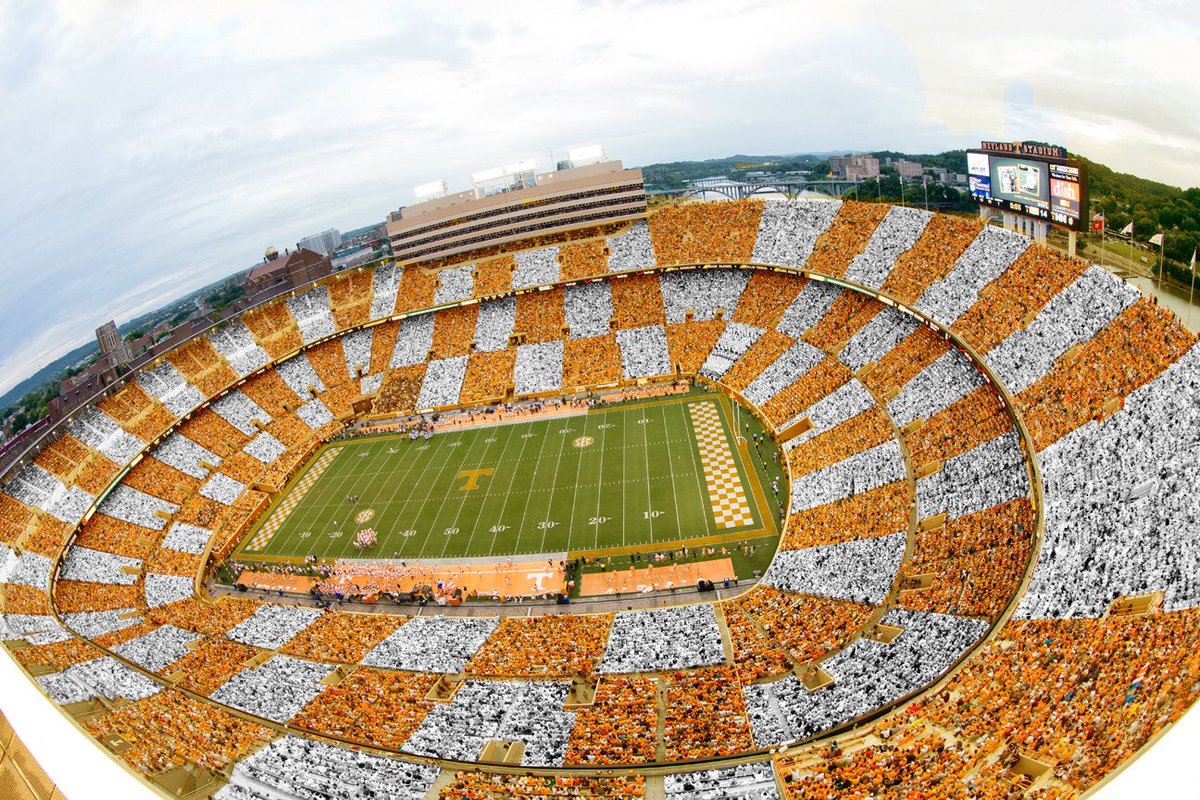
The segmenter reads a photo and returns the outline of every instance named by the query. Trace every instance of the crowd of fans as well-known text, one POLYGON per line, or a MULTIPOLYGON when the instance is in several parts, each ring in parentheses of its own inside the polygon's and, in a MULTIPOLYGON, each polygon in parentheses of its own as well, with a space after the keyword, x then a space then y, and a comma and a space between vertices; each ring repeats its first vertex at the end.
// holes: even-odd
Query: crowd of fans
POLYGON ((564 298, 565 294, 562 286, 546 291, 531 292, 522 294, 517 297, 514 321, 514 333, 520 335, 522 343, 533 343, 558 340, 562 339, 565 322, 564 298))
POLYGON ((767 200, 764 204, 751 258, 754 263, 783 265, 800 267, 805 265, 819 237, 829 229, 842 207, 842 202, 838 200, 823 200, 800 199, 796 200, 767 200))
POLYGON ((631 329, 666 324, 666 317, 659 275, 655 273, 624 276, 620 276, 611 282, 613 317, 616 329, 631 329))
POLYGON ((533 800, 550 796, 610 800, 639 800, 645 796, 645 779, 642 775, 620 776, 556 776, 503 774, 474 771, 456 773, 452 782, 441 789, 437 800, 533 800))
POLYGON ((154 367, 138 372, 135 376, 135 381, 148 395, 157 399, 169 412, 180 419, 206 400, 199 390, 192 386, 169 360, 164 360, 154 367))
POLYGON ((194 595, 194 579, 188 576, 166 575, 154 573, 146 573, 144 580, 144 599, 147 608, 153 609, 172 604, 181 600, 185 600, 194 595))
POLYGON ((665 671, 722 663, 725 659, 721 635, 718 629, 713 606, 709 603, 639 611, 622 612, 615 615, 609 635, 607 647, 599 669, 600 673, 619 673, 665 671))
POLYGON ((607 335, 610 329, 610 321, 613 316, 612 285, 609 280, 566 286, 564 297, 564 321, 570 330, 570 339, 575 339, 607 335))
POLYGON ((825 354, 819 349, 805 342, 796 342, 767 366, 746 386, 743 395, 748 401, 758 407, 762 408, 785 388, 795 383, 825 358, 825 354))
POLYGON ((653 254, 660 265, 691 263, 720 264, 749 262, 753 252, 764 204, 760 199, 724 202, 690 203, 666 206, 651 216, 649 222, 649 234, 653 244, 653 254))
POLYGON ((539 682, 485 681, 467 680, 458 688, 451 702, 435 705, 402 748, 406 753, 466 761, 478 760, 486 744, 493 739, 508 742, 520 742, 525 746, 521 763, 526 766, 562 766, 574 721, 575 713, 562 710, 570 685, 564 682, 539 682))
POLYGON ((1091 422, 1058 440, 1040 453, 1045 494, 1045 530, 1042 553, 1017 615, 1029 617, 1100 616, 1117 597, 1163 590, 1168 610, 1188 608, 1200 603, 1200 582, 1192 565, 1199 563, 1196 540, 1182 520, 1197 520, 1196 494, 1185 488, 1196 460, 1200 388, 1200 348, 1193 348, 1155 380, 1130 395, 1124 408, 1099 424, 1091 422))
MULTIPOLYGON (((995 395, 961 353, 902 313, 825 283, 738 270, 691 270, 541 292, 347 335, 279 365, 215 402, 158 445, 103 502, 63 561, 53 599, 67 626, 151 671, 179 673, 180 685, 281 723, 297 715, 309 729, 423 752, 477 758, 487 738, 524 743, 525 764, 608 764, 729 754, 790 739, 828 729, 914 691, 943 673, 1009 603, 1029 555, 1034 519, 1022 446, 995 395), (521 393, 596 382, 669 373, 674 362, 734 384, 779 425, 807 417, 812 428, 788 444, 793 513, 763 588, 723 609, 733 648, 728 668, 711 605, 593 617, 505 620, 363 617, 290 607, 200 603, 191 597, 194 573, 223 505, 235 503, 257 470, 329 425, 346 402, 323 397, 374 365, 413 369, 405 395, 421 405, 450 405, 514 381, 521 393), (867 637, 836 653, 893 586, 914 500, 919 520, 946 514, 942 526, 916 533, 897 605, 883 621, 902 630, 890 644, 867 637), (511 679, 586 676, 601 673, 596 705, 565 712, 566 682, 518 683, 511 679), (941 462, 911 493, 883 406, 898 426, 925 420, 905 435, 913 464, 941 462), (506 682, 470 680, 428 717, 434 676, 395 671, 465 672, 506 682), (759 684, 819 658, 834 684, 812 693, 795 677, 759 684), (293 657, 375 664, 326 689, 331 668, 293 657), (259 650, 281 648, 288 654, 247 669, 259 650), (462 350, 456 359, 425 360, 442 347, 462 350), (657 680, 613 673, 662 672, 657 680)), ((670 211, 693 226, 686 235, 643 224, 607 241, 610 268, 662 251, 662 261, 746 260, 748 219, 765 252, 789 253, 892 291, 969 335, 1014 392, 1041 448, 1047 494, 1046 541, 1030 588, 1009 634, 1017 644, 987 649, 982 666, 927 706, 955 734, 985 738, 995 731, 1072 764, 1056 774, 1085 787, 1133 752, 1195 692, 1195 660, 1176 655, 1171 687, 1147 689, 1142 649, 1128 630, 1167 653, 1185 637, 1200 590, 1188 567, 1200 558, 1176 522, 1196 517, 1189 489, 1199 379, 1191 334, 1106 273, 1042 251, 1003 231, 893 208, 864 234, 841 223, 878 212, 846 204, 746 203, 727 229, 712 228, 713 211, 670 211), (1100 616, 1119 597, 1162 591, 1168 615, 1137 621, 1038 621, 1041 617, 1100 616), (1075 683, 1089 715, 1069 729, 1050 704, 1075 701, 1075 683), (1117 744, 1095 734, 1134 719, 1117 744), (1031 688, 1011 676, 1038 671, 1049 678, 1031 688), (1111 659, 1111 672, 1096 678, 1096 652, 1111 659), (770 227, 794 216, 802 232, 770 227)), ((336 332, 331 306, 366 305, 365 274, 357 291, 315 289, 270 305, 178 352, 70 424, 70 437, 6 485, 4 542, 35 525, 37 548, 1 551, 5 630, 29 642, 29 661, 57 669, 41 683, 60 702, 123 697, 135 703, 95 728, 127 738, 129 763, 152 772, 190 761, 218 767, 239 756, 249 730, 224 727, 232 717, 157 688, 113 659, 99 659, 47 617, 50 557, 104 486, 81 489, 80 471, 112 474, 210 393, 296 344, 336 332), (165 718, 189 720, 188 736, 167 748, 143 736, 165 718)), ((372 273, 371 305, 453 302, 482 290, 478 268, 372 273)), ((531 251, 498 262, 521 287, 567 275, 568 248, 531 251)), ((578 255, 595 264, 606 248, 597 240, 578 255)))
POLYGON ((838 355, 839 360, 852 370, 857 371, 866 365, 874 363, 911 334, 919 325, 917 318, 889 306, 883 308, 849 339, 838 355))
POLYGON ((211 397, 237 380, 239 376, 227 365, 222 357, 205 337, 200 337, 192 340, 168 354, 166 358, 183 376, 186 381, 197 389, 204 398, 211 397))
POLYGON ((519 345, 517 349, 513 373, 514 390, 516 394, 531 394, 542 393, 560 389, 563 384, 563 367, 564 349, 562 341, 549 341, 535 344, 519 345))
POLYGON ((781 389, 760 408, 769 421, 778 428, 800 417, 803 412, 854 377, 847 367, 831 356, 825 356, 815 365, 796 378, 793 382, 781 389))
MULTIPOLYGON (((790 272, 774 271, 757 269, 752 271, 730 320, 765 329, 775 329, 781 319, 783 314, 791 305, 806 283, 806 279, 790 272)), ((771 208, 771 203, 767 203, 767 208, 771 208)))
POLYGON ((609 251, 605 239, 594 239, 565 245, 559 249, 558 257, 561 280, 575 280, 604 274, 607 270, 609 251))
POLYGON ((516 269, 512 277, 512 289, 520 289, 541 286, 557 282, 559 278, 559 269, 558 258, 560 247, 552 246, 538 249, 524 251, 515 254, 516 269))
POLYGON ((416 730, 434 704, 427 699, 438 678, 428 674, 383 670, 363 667, 356 670, 342 681, 327 689, 305 708, 292 722, 294 726, 372 746, 398 750, 416 730))
POLYGON ((997 506, 1030 493, 1028 470, 1018 436, 1010 431, 945 462, 938 471, 917 481, 918 518, 923 519, 943 514, 952 519, 997 506))
POLYGON ((218 328, 208 333, 206 337, 215 350, 224 358, 239 378, 247 375, 265 366, 271 358, 263 347, 258 344, 250 330, 242 320, 234 319, 224 323, 218 328))
POLYGON ((810 343, 830 353, 837 352, 846 342, 872 319, 884 306, 874 298, 855 292, 847 290, 842 291, 816 325, 806 332, 805 339, 810 343))
POLYGON ((110 417, 127 431, 143 441, 151 441, 165 431, 175 420, 172 414, 143 389, 136 381, 130 381, 96 406, 99 410, 110 417))
POLYGON ((906 545, 906 530, 888 535, 814 547, 779 551, 762 579, 765 584, 785 591, 845 599, 868 604, 880 604, 887 596, 897 573, 906 545))
MULTIPOLYGON (((783 354, 796 344, 794 339, 769 328, 758 339, 721 377, 723 384, 741 393, 783 354)), ((742 325, 736 322, 729 325, 742 325)))
POLYGON ((285 304, 278 299, 245 313, 242 317, 242 321, 255 339, 273 360, 299 348, 303 345, 303 339, 293 317, 289 313, 285 304))
POLYGON ((368 666, 440 673, 459 673, 497 627, 499 621, 494 618, 463 618, 438 615, 411 619, 371 650, 362 662, 368 666))
POLYGON ((665 800, 779 800, 774 770, 770 761, 761 761, 729 767, 695 772, 669 774, 664 777, 665 800))
POLYGON ((753 749, 749 720, 735 670, 730 667, 718 666, 685 672, 675 672, 664 676, 666 712, 663 719, 663 741, 666 761, 682 761, 727 756, 753 749))
POLYGON ((438 282, 437 272, 428 271, 424 268, 409 264, 402 269, 397 289, 396 312, 404 312, 428 308, 432 306, 438 282))
POLYGON ((325 688, 323 682, 334 669, 334 665, 298 659, 284 655, 276 655, 260 665, 237 672, 224 684, 209 696, 214 700, 259 717, 279 723, 286 723, 325 688))
POLYGON ((464 355, 454 357, 431 360, 426 369, 416 407, 424 409, 457 404, 466 370, 468 357, 464 355))
POLYGON ((145 442, 124 430, 110 417, 96 408, 87 407, 76 414, 66 425, 67 433, 95 450, 116 465, 125 465, 139 452, 145 447, 145 442))
POLYGON ((444 269, 438 272, 438 286, 434 296, 434 305, 439 305, 461 301, 472 297, 474 286, 474 265, 467 264, 462 266, 444 269))
POLYGON ((701 374, 713 380, 721 380, 739 359, 746 354, 763 335, 764 330, 740 323, 729 323, 725 327, 700 369, 701 374))
MULTIPOLYGON (((934 281, 915 299, 915 307, 943 325, 952 325, 979 300, 981 291, 991 283, 1002 276, 1031 245, 1031 239, 1020 234, 995 226, 985 226, 956 259, 953 265, 945 275, 934 281)), ((894 286, 896 296, 905 299, 912 278, 894 286)), ((941 261, 935 255, 932 269, 940 271, 941 261)), ((963 224, 960 220, 958 225, 945 224, 956 229, 963 224)), ((914 253, 914 263, 919 254, 914 253)))
POLYGON ((823 662, 821 667, 833 677, 834 683, 816 692, 810 692, 799 679, 790 676, 777 682, 747 686, 744 690, 752 721, 756 745, 763 747, 772 746, 829 730, 885 705, 898 701, 946 672, 986 631, 986 623, 952 616, 911 611, 891 610, 882 621, 904 629, 889 645, 863 637, 823 662))
POLYGON ((640 220, 633 223, 623 232, 607 239, 608 259, 608 272, 617 272, 652 267, 660 263, 656 257, 648 224, 640 220))
POLYGON ((313 288, 286 298, 285 304, 300 331, 302 339, 305 344, 334 334, 336 329, 331 310, 329 291, 325 285, 319 285, 313 288))
POLYGON ((262 604, 250 617, 228 632, 227 636, 232 640, 264 649, 271 650, 279 649, 316 620, 322 613, 320 609, 290 605, 262 604))
POLYGON ((870 449, 860 452, 830 466, 793 481, 791 495, 791 509, 793 513, 810 509, 874 489, 906 478, 905 464, 898 441, 891 440, 870 449))
POLYGON ((481 261, 475 265, 474 278, 474 296, 479 297, 488 297, 500 294, 512 290, 513 274, 516 268, 515 258, 509 255, 481 261))
POLYGON ((959 259, 979 236, 984 225, 978 218, 944 215, 934 215, 927 223, 920 237, 912 247, 897 257, 894 265, 881 287, 883 292, 906 303, 914 304, 930 286, 946 277, 954 268, 959 259))
POLYGON ((1017 407, 1029 428, 1037 448, 1044 448, 1069 432, 1104 413, 1106 405, 1129 394, 1157 376, 1195 345, 1196 337, 1172 314, 1143 300, 1130 306, 1107 327, 1080 348, 1074 358, 1059 364, 1016 398, 1017 407))
POLYGON ((466 672, 471 675, 506 678, 561 677, 593 675, 604 653, 612 620, 611 615, 576 615, 566 614, 522 618, 508 617, 501 619, 499 625, 465 666, 466 672))
POLYGON ((875 230, 887 215, 890 207, 884 205, 851 201, 843 201, 828 227, 817 239, 810 255, 804 263, 798 265, 818 273, 835 277, 842 277, 853 259, 866 248, 875 230))
POLYGON ((1016 396, 1052 369, 1056 361, 1070 348, 1077 344, 1088 341, 1141 296, 1138 290, 1100 267, 1092 267, 1062 291, 1055 295, 1029 324, 1016 331, 988 352, 985 358, 1005 386, 1016 396))
POLYGON ((678 365, 681 370, 688 373, 698 373, 723 333, 727 323, 721 320, 711 320, 698 322, 669 324, 665 326, 670 361, 673 366, 678 365))
POLYGON ((897 426, 903 427, 917 419, 932 416, 986 383, 986 378, 963 353, 956 349, 951 349, 903 385, 899 393, 887 403, 888 413, 897 426))
POLYGON ((137 701, 158 693, 162 688, 150 679, 108 656, 71 665, 62 671, 39 677, 37 681, 58 704, 65 705, 100 697, 113 701, 119 698, 129 701, 137 701))
POLYGON ((929 328, 922 326, 881 357, 867 374, 862 375, 861 382, 875 395, 883 399, 897 395, 902 387, 952 349, 948 342, 929 328))
MULTIPOLYGON (((880 406, 872 406, 834 427, 811 436, 787 449, 787 459, 793 477, 798 477, 828 467, 853 455, 884 443, 895 436, 894 424, 880 406)), ((843 388, 856 386, 854 382, 846 383, 843 388)), ((816 428, 806 432, 811 434, 816 428)))
POLYGON ((147 633, 114 648, 113 652, 139 665, 152 672, 160 673, 186 655, 192 645, 202 637, 198 634, 170 625, 162 625, 147 633))
MULTIPOLYGON (((763 677, 776 677, 788 671, 794 663, 802 665, 815 662, 840 649, 858 633, 875 610, 875 605, 842 599, 782 591, 765 584, 723 606, 728 623, 731 609, 743 617, 738 623, 755 627, 770 644, 784 655, 784 669, 771 655, 772 649, 760 642, 756 649, 774 662, 771 669, 745 671, 741 665, 752 658, 739 659, 738 640, 730 623, 731 635, 734 641, 734 654, 742 683, 752 683, 763 677)), ((752 637, 747 640, 754 646, 752 637)))
POLYGON ((437 766, 401 761, 289 735, 277 740, 237 764, 230 783, 215 795, 216 800, 320 800, 327 798, 351 796, 381 798, 392 800, 423 800, 440 772, 437 766))
POLYGON ((434 320, 433 338, 431 347, 434 357, 442 358, 463 355, 469 352, 471 340, 478 321, 479 305, 474 304, 437 311, 433 316, 434 320))
POLYGON ((781 542, 781 549, 793 549, 849 541, 894 533, 908 528, 911 508, 914 499, 910 484, 904 480, 899 480, 880 487, 830 503, 794 513, 788 517, 788 523, 781 542))
POLYGON ((339 273, 327 283, 334 322, 337 330, 342 330, 365 323, 374 318, 370 313, 374 298, 372 292, 374 270, 354 269, 339 273))
MULTIPOLYGON (((506 389, 513 383, 517 352, 514 347, 490 352, 476 352, 469 355, 461 389, 460 401, 465 404, 476 404, 495 401, 504 396, 506 389)), ((566 366, 564 357, 564 371, 566 366)))
POLYGON ((658 682, 650 677, 631 675, 605 675, 597 687, 593 704, 582 707, 575 713, 575 722, 564 761, 568 765, 600 766, 647 763, 657 759, 658 682))
POLYGON ((622 378, 629 379, 666 375, 671 372, 671 367, 665 329, 661 326, 649 326, 644 328, 620 329, 616 332, 616 339, 621 352, 622 368, 622 378))
POLYGON ((693 269, 662 273, 660 277, 660 284, 667 323, 678 323, 686 321, 690 312, 692 320, 711 320, 721 311, 727 317, 732 314, 749 279, 750 271, 725 269, 713 270, 693 269))
POLYGON ((976 302, 962 309, 952 328, 975 348, 977 352, 986 353, 1005 339, 1031 322, 1050 300, 1082 276, 1091 267, 1085 260, 1067 257, 1047 248, 1027 246, 1011 265, 986 286, 980 286, 976 302))
POLYGON ((904 206, 891 206, 872 234, 864 250, 853 259, 844 272, 844 278, 875 289, 883 287, 901 255, 913 248, 933 217, 931 212, 904 206))
POLYGON ((975 617, 994 618, 1000 614, 1016 594, 1033 543, 1034 515, 1029 498, 1022 497, 1012 501, 950 520, 941 528, 915 534, 912 556, 905 566, 905 574, 932 576, 932 585, 922 590, 902 592, 899 603, 906 608, 975 617))
POLYGON ((1006 432, 1013 430, 1013 423, 993 387, 986 385, 976 389, 930 417, 919 428, 906 435, 906 441, 912 463, 917 467, 933 462, 940 462, 961 454, 1006 432))

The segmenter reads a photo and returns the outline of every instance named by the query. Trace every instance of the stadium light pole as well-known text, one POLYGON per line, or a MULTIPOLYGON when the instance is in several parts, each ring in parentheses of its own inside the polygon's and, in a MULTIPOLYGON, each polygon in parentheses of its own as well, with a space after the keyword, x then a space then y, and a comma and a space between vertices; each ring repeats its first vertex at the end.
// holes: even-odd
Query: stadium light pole
POLYGON ((1190 264, 1190 270, 1191 274, 1190 278, 1189 305, 1187 320, 1187 326, 1191 329, 1191 319, 1194 296, 1196 265, 1196 261, 1197 255, 1195 247, 1190 264))
POLYGON ((1158 235, 1159 240, 1158 244, 1160 251, 1160 261, 1158 279, 1158 289, 1160 295, 1163 275, 1164 263, 1165 239, 1165 234, 1161 232, 1158 235))

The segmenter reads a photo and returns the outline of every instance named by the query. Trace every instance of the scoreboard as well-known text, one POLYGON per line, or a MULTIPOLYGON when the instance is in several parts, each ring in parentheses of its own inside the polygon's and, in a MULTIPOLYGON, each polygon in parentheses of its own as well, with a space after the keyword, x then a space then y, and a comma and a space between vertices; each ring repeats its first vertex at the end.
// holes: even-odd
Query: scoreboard
POLYGON ((1023 143, 984 142, 979 149, 967 150, 968 179, 971 195, 980 204, 1033 218, 1075 231, 1086 231, 1088 227, 1086 169, 1083 162, 1068 158, 1063 148, 1023 143))

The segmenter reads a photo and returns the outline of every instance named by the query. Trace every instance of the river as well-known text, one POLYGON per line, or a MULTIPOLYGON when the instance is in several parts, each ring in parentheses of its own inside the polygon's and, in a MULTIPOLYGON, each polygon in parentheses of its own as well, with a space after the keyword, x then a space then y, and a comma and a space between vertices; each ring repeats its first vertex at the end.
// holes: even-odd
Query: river
POLYGON ((1200 285, 1197 286, 1197 292, 1194 303, 1189 307, 1189 290, 1164 283, 1160 292, 1151 278, 1132 277, 1127 280, 1136 286, 1147 296, 1159 298, 1159 303, 1177 314, 1184 322, 1188 328, 1194 332, 1200 331, 1200 285))

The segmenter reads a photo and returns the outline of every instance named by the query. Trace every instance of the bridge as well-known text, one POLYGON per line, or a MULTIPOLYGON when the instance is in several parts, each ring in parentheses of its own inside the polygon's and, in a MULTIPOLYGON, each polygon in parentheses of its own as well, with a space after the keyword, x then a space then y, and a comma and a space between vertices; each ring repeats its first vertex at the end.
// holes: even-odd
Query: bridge
POLYGON ((687 198, 710 192, 722 195, 732 200, 744 199, 758 195, 779 193, 789 198, 795 198, 805 191, 813 191, 839 198, 863 182, 858 180, 838 179, 822 179, 816 180, 790 177, 785 179, 757 181, 703 181, 693 182, 685 187, 673 189, 648 189, 647 194, 651 196, 680 197, 687 198))

